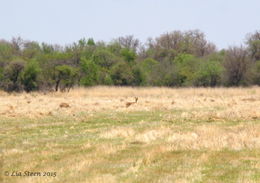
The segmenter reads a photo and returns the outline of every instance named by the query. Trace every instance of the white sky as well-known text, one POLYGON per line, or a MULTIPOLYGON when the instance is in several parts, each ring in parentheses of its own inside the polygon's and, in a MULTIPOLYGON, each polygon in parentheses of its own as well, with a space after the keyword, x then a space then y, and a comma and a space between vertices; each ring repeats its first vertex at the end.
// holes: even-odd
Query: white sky
POLYGON ((120 36, 133 35, 138 38, 143 42, 149 37, 156 37, 163 33, 175 30, 183 30, 198 29, 205 33, 208 40, 216 44, 219 49, 234 45, 238 45, 243 43, 246 35, 260 29, 260 0, 0 0, 0 39, 5 39, 9 40, 13 37, 21 36, 22 38, 42 42, 63 44, 62 45, 71 43, 80 39, 92 37, 96 40, 100 40, 109 41, 120 36))

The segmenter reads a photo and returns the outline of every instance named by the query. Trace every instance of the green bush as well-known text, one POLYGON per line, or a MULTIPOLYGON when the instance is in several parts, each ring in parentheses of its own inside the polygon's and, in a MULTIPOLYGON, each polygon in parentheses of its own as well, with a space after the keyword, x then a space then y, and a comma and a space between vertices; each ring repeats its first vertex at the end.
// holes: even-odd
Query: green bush
POLYGON ((146 84, 146 81, 145 74, 141 68, 137 66, 134 66, 132 70, 134 79, 132 85, 137 86, 142 86, 146 84))
POLYGON ((56 82, 55 89, 57 92, 59 88, 61 91, 65 91, 67 88, 68 92, 70 89, 74 84, 76 80, 78 74, 78 70, 77 69, 67 65, 60 65, 55 67, 55 80, 56 82))
POLYGON ((4 62, 9 61, 14 57, 13 49, 11 44, 7 42, 3 41, 0 40, 0 62, 4 62))
POLYGON ((172 77, 172 81, 173 85, 174 83, 179 86, 189 86, 191 85, 200 60, 194 56, 189 54, 179 54, 174 60, 174 65, 173 69, 174 73, 172 73, 173 79, 172 77))
POLYGON ((93 60, 90 60, 82 58, 81 61, 80 65, 82 74, 81 78, 80 83, 85 86, 91 86, 97 84, 98 78, 98 72, 99 68, 98 65, 93 62, 93 60))
POLYGON ((0 82, 3 80, 4 74, 3 75, 4 70, 1 66, 0 69, 0 82))
POLYGON ((223 67, 220 64, 220 63, 213 61, 202 61, 199 66, 197 71, 195 72, 193 80, 193 84, 196 86, 209 86, 213 87, 221 84, 221 75, 223 71, 223 67))
POLYGON ((24 86, 25 91, 29 92, 34 90, 38 89, 38 85, 37 82, 38 76, 41 70, 37 62, 35 61, 30 61, 26 66, 22 74, 22 83, 24 86))
POLYGON ((112 85, 114 84, 110 74, 108 71, 103 69, 99 69, 98 76, 98 83, 96 84, 103 85, 112 85))
POLYGON ((121 51, 121 54, 125 61, 129 62, 133 62, 135 60, 136 56, 136 54, 134 52, 127 48, 123 48, 121 51))
POLYGON ((105 49, 99 49, 95 51, 93 55, 93 59, 94 63, 102 67, 108 68, 110 67, 118 61, 116 60, 118 60, 114 54, 105 49))
POLYGON ((111 75, 113 82, 116 85, 133 85, 134 83, 134 75, 132 71, 130 66, 125 62, 119 62, 112 68, 111 75))
POLYGON ((22 79, 22 74, 25 66, 25 62, 21 60, 17 61, 13 61, 8 64, 4 69, 3 78, 3 89, 9 92, 15 91, 18 92, 23 90, 22 79))
POLYGON ((252 70, 253 74, 251 75, 253 75, 252 80, 253 80, 253 84, 258 85, 260 85, 260 60, 258 61, 256 61, 253 66, 253 72, 252 70))

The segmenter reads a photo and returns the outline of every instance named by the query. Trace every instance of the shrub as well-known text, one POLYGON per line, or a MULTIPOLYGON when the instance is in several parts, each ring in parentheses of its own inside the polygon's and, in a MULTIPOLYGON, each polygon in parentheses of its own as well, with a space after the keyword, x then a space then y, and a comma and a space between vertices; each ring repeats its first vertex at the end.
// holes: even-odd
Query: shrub
POLYGON ((195 73, 193 80, 193 84, 196 86, 209 86, 213 87, 221 84, 221 76, 223 69, 220 64, 219 62, 213 61, 204 61, 202 62, 201 62, 198 69, 195 73))
POLYGON ((99 49, 94 52, 93 59, 94 63, 102 67, 108 68, 110 67, 117 62, 117 60, 116 56, 112 53, 105 49, 99 49))
POLYGON ((260 85, 260 59, 258 62, 257 60, 253 66, 253 67, 252 71, 253 69, 252 73, 253 72, 252 76, 253 74, 252 81, 253 79, 253 84, 258 85, 260 85))
POLYGON ((134 81, 134 76, 130 66, 125 62, 118 62, 112 69, 111 76, 114 84, 117 85, 133 85, 134 81))
POLYGON ((22 72, 23 72, 25 66, 25 62, 23 61, 11 61, 4 69, 3 80, 3 86, 4 90, 10 92, 14 91, 18 92, 23 90, 23 86, 21 81, 22 76, 22 72))
POLYGON ((30 61, 26 66, 22 74, 22 83, 24 86, 25 91, 29 92, 34 90, 38 89, 38 85, 37 82, 38 76, 40 72, 40 68, 37 62, 35 61, 30 61))
POLYGON ((91 86, 97 84, 98 78, 98 72, 99 68, 97 64, 96 64, 91 60, 86 59, 82 58, 81 61, 81 65, 80 63, 82 75, 80 83, 85 86, 91 86))
POLYGON ((61 91, 65 91, 67 89, 69 91, 71 87, 72 87, 75 82, 78 72, 78 70, 77 69, 67 65, 60 65, 55 67, 55 80, 56 82, 55 89, 57 92, 59 88, 61 91))

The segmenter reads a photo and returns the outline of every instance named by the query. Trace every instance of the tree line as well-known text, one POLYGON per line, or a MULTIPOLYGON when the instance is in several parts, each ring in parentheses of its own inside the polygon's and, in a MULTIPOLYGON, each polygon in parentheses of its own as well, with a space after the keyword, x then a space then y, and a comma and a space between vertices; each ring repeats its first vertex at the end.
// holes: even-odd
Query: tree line
POLYGON ((0 40, 0 89, 11 92, 43 90, 50 91, 69 91, 72 87, 77 86, 111 85, 124 86, 153 86, 186 87, 193 86, 197 87, 240 86, 260 85, 260 30, 246 35, 245 44, 240 46, 232 46, 227 49, 217 50, 215 45, 207 40, 204 33, 198 30, 191 30, 189 31, 175 31, 163 34, 155 38, 149 38, 146 43, 142 43, 133 36, 127 36, 114 39, 108 43, 101 41, 95 42, 93 38, 83 39, 66 46, 55 45, 33 41, 24 40, 19 37, 9 41, 5 40, 0 40))

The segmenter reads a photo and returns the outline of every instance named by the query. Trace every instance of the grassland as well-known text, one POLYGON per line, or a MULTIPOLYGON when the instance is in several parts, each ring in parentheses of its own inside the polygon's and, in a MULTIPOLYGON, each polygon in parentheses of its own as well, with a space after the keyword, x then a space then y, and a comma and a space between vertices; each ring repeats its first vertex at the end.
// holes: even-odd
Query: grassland
POLYGON ((131 88, 95 87, 87 89, 76 89, 68 93, 28 93, 14 94, 0 93, 0 149, 1 153, 0 162, 0 182, 7 183, 82 183, 86 182, 95 183, 103 183, 123 182, 130 183, 211 182, 246 183, 260 182, 260 88, 196 88, 177 89, 161 88, 131 88), (42 173, 34 176, 10 176, 13 172, 18 174, 25 171, 42 173), (138 102, 126 108, 126 103, 134 101, 134 97, 139 97, 138 102), (50 172, 50 176, 42 176, 43 172, 50 172), (67 104, 62 107, 62 102, 67 104), (9 176, 4 175, 8 172, 9 176))

